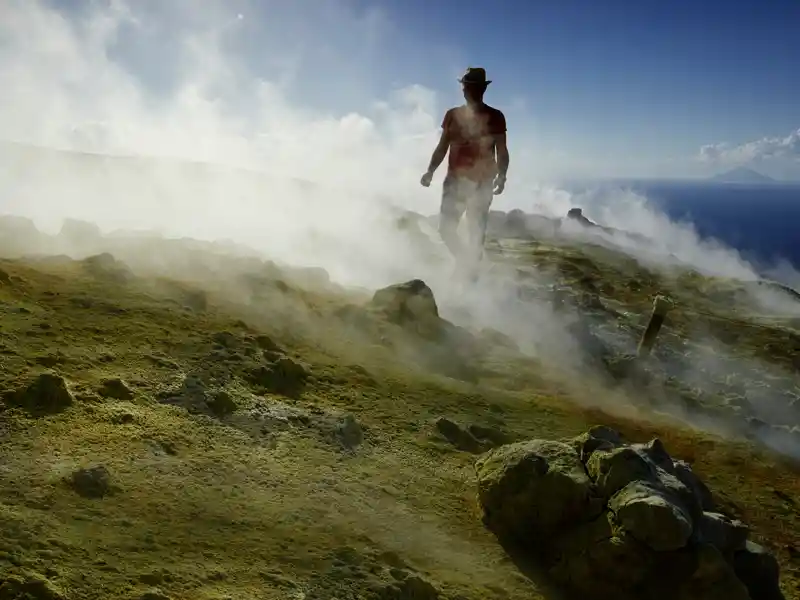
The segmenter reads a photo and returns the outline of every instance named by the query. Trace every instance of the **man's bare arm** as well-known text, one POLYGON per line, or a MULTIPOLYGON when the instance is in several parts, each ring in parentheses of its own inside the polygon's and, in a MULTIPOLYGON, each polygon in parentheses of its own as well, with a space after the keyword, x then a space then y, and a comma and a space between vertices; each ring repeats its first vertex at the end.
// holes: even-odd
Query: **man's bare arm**
POLYGON ((432 154, 428 169, 428 173, 434 173, 441 164, 446 156, 449 149, 450 143, 449 135, 448 135, 447 130, 443 130, 439 141, 432 154))
POLYGON ((505 179, 509 165, 509 152, 507 146, 507 134, 504 132, 495 136, 495 143, 498 166, 499 174, 505 179))

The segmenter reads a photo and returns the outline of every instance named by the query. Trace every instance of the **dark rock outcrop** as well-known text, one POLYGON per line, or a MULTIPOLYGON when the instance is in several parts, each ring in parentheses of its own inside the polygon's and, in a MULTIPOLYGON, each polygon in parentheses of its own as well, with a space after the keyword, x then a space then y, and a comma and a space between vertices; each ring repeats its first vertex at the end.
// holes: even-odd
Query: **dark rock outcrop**
POLYGON ((499 447, 481 456, 476 463, 479 499, 484 510, 484 523, 501 537, 510 539, 524 546, 540 547, 569 524, 597 517, 602 506, 594 497, 592 483, 576 452, 568 443, 543 440, 532 440, 499 447))
POLYGON ((247 379, 250 384, 267 392, 290 396, 296 396, 304 387, 310 372, 304 364, 290 357, 282 356, 272 361, 266 362, 252 368, 248 373, 247 379))
POLYGON ((769 600, 781 598, 778 582, 778 561, 763 548, 748 541, 749 530, 744 523, 715 510, 712 494, 685 462, 673 459, 658 438, 646 444, 626 444, 615 430, 598 426, 570 441, 533 440, 502 446, 480 456, 476 462, 478 497, 483 509, 484 522, 518 561, 531 562, 572 593, 597 599, 769 600))
POLYGON ((129 400, 134 397, 134 393, 122 379, 118 378, 110 378, 103 381, 98 389, 98 393, 101 397, 119 400, 129 400))
POLYGON ((81 496, 87 498, 101 498, 110 493, 112 488, 110 473, 106 467, 102 465, 97 465, 92 467, 79 469, 72 474, 68 482, 75 492, 81 496))
POLYGON ((32 416, 42 416, 59 413, 70 407, 74 402, 74 398, 63 377, 53 372, 44 372, 39 375, 24 388, 5 394, 3 399, 7 404, 21 408, 32 416))

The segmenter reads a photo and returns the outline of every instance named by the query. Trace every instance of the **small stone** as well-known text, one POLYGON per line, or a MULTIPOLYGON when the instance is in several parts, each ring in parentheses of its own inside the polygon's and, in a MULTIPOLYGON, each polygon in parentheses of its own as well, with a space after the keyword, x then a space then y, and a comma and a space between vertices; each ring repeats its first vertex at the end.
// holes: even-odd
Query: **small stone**
POLYGON ((237 410, 237 405, 234 399, 228 392, 222 391, 218 391, 206 400, 206 404, 215 416, 222 417, 232 414, 237 410))
POLYGON ((107 468, 101 465, 91 467, 77 470, 71 475, 71 486, 78 494, 86 498, 101 498, 108 494, 111 490, 110 474, 107 468))
POLYGON ((145 584, 154 586, 160 584, 164 581, 164 574, 158 571, 143 574, 139 577, 139 581, 145 584))
POLYGON ((134 397, 134 393, 122 379, 118 378, 111 378, 103 381, 98 391, 99 395, 105 398, 109 398, 119 400, 129 400, 134 397))
POLYGON ((467 430, 478 440, 487 446, 496 447, 510 443, 514 440, 509 435, 499 429, 493 427, 475 424, 470 424, 467 430))
POLYGON ((54 353, 56 354, 51 354, 39 356, 35 358, 36 363, 43 366, 47 368, 52 368, 64 362, 65 362, 64 357, 59 353, 54 353))
POLYGON ((470 432, 457 423, 445 417, 441 417, 436 420, 436 427, 440 434, 450 443, 459 450, 476 454, 483 452, 488 449, 470 432))
POLYGON ((124 425, 133 423, 135 420, 135 414, 128 412, 122 412, 111 415, 111 422, 115 424, 124 425))
POLYGON ((347 414, 337 426, 336 431, 337 438, 346 449, 354 449, 363 443, 363 430, 353 415, 347 414))

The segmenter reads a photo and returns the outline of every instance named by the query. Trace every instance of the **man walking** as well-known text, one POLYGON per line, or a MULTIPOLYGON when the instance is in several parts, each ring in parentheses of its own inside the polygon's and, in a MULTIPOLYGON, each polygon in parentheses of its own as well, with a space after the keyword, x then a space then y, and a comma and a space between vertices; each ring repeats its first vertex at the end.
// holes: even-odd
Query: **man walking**
POLYGON ((458 262, 466 261, 465 266, 473 272, 482 258, 489 212, 493 196, 503 193, 510 156, 506 144, 506 120, 502 112, 484 103, 483 98, 490 81, 486 79, 486 70, 470 67, 460 80, 466 104, 449 109, 444 116, 440 140, 432 155, 427 172, 421 177, 421 185, 430 187, 433 175, 449 151, 448 169, 443 184, 439 229, 441 237, 458 262), (457 234, 457 229, 464 212, 468 223, 469 239, 467 247, 463 248, 457 234))

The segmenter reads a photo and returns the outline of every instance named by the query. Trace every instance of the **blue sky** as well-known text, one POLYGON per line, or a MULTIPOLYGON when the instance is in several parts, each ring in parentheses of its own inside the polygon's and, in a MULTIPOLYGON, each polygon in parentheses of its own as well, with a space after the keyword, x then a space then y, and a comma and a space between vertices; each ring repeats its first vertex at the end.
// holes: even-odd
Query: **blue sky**
MULTIPOLYGON (((766 138, 784 137, 800 128, 800 79, 797 75, 800 62, 800 3, 795 0, 680 1, 675 2, 566 0, 558 2, 496 2, 490 14, 486 2, 458 1, 386 0, 384 7, 401 30, 426 44, 433 40, 465 58, 468 63, 485 65, 495 80, 492 98, 499 104, 511 97, 524 99, 532 117, 540 124, 542 136, 589 155, 610 153, 652 157, 653 162, 686 156, 704 145, 725 142, 738 144, 766 138)), ((423 82, 437 87, 437 73, 428 73, 423 82)))
MULTIPOLYGON (((100 54, 127 72, 157 104, 159 97, 169 98, 187 82, 185 54, 188 39, 202 49, 207 42, 220 50, 212 60, 225 62, 226 79, 217 81, 212 92, 243 113, 257 109, 251 101, 256 78, 279 85, 282 115, 299 122, 308 111, 342 117, 351 112, 371 116, 377 102, 395 102, 413 88, 414 110, 403 113, 412 128, 437 127, 444 109, 462 100, 456 78, 467 65, 484 65, 493 81, 487 101, 506 111, 512 153, 540 175, 703 176, 743 163, 775 176, 800 179, 800 79, 796 74, 800 60, 797 26, 800 21, 800 4, 797 0, 640 2, 580 0, 514 2, 391 0, 238 0, 201 2, 197 0, 41 0, 79 29, 86 15, 115 14, 114 35, 106 36, 103 47, 82 47, 80 55, 100 54), (135 18, 118 18, 126 10, 135 18), (424 124, 415 111, 426 114, 424 124)), ((22 0, 8 0, 22 11, 28 5, 22 0)), ((394 132, 406 129, 394 116, 394 132)))

